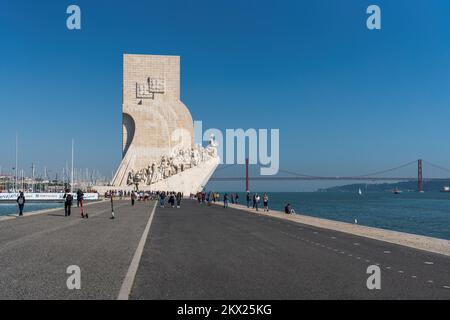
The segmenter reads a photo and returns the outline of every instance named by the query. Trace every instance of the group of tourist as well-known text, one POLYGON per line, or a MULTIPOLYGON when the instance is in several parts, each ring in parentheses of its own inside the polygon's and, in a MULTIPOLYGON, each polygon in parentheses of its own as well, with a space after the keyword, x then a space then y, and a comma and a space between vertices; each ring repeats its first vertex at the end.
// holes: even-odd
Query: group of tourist
POLYGON ((117 198, 122 199, 125 197, 131 199, 131 205, 134 206, 137 201, 146 201, 155 200, 159 201, 160 207, 163 208, 168 204, 171 208, 181 208, 181 202, 184 196, 182 192, 168 191, 132 191, 110 190, 105 193, 105 198, 117 198))
MULTIPOLYGON (((247 208, 251 208, 250 207, 251 202, 252 204, 253 209, 256 209, 256 211, 259 211, 259 209, 261 201, 261 196, 257 193, 253 194, 253 196, 248 192, 247 191, 246 200, 247 204, 247 208)), ((265 212, 269 212, 269 197, 267 193, 264 193, 262 200, 263 202, 263 207, 265 212)))
MULTIPOLYGON (((73 196, 69 189, 66 189, 64 195, 63 194, 64 204, 64 208, 65 216, 67 217, 71 215, 71 210, 73 203, 73 196)), ((83 205, 84 197, 84 192, 80 189, 78 189, 76 193, 77 195, 77 205, 80 209, 81 218, 89 218, 89 217, 88 213, 85 213, 83 205)))
MULTIPOLYGON (((129 197, 131 200, 131 205, 134 206, 136 200, 142 201, 159 200, 160 207, 163 208, 167 206, 174 208, 180 208, 182 200, 184 196, 182 192, 168 191, 145 191, 138 192, 132 191, 110 190, 105 193, 105 198, 109 198, 120 197, 118 198, 129 197)), ((269 212, 269 196, 265 192, 262 198, 258 193, 251 194, 247 191, 246 198, 247 209, 251 207, 258 212, 262 200, 264 212, 269 212)), ((220 202, 222 196, 217 192, 199 192, 196 194, 191 194, 189 199, 196 199, 199 204, 206 204, 210 206, 213 203, 220 202)), ((71 209, 74 198, 69 189, 66 189, 63 196, 64 202, 64 210, 66 218, 71 215, 71 209)), ((223 207, 228 209, 230 201, 233 204, 239 204, 239 193, 225 193, 223 196, 223 207)), ((80 207, 81 217, 86 218, 90 217, 85 213, 83 205, 84 195, 82 190, 78 188, 77 193, 77 207, 80 207)), ((16 201, 19 208, 19 216, 23 215, 24 206, 26 201, 24 193, 20 191, 16 201)), ((289 202, 284 208, 285 214, 294 214, 295 211, 289 202)))
POLYGON ((114 190, 110 190, 106 192, 105 191, 104 197, 106 198, 115 197, 113 198, 118 198, 121 200, 124 198, 134 200, 142 201, 155 200, 159 198, 159 192, 151 191, 132 191, 114 190))
POLYGON ((166 198, 168 205, 172 208, 181 208, 181 202, 183 197, 183 193, 179 192, 178 193, 174 191, 170 192, 166 192, 162 191, 164 192, 157 192, 159 199, 160 203, 160 207, 163 208, 166 206, 166 198))
POLYGON ((202 191, 203 192, 199 192, 196 194, 191 194, 190 197, 192 199, 197 199, 198 203, 203 204, 211 205, 214 201, 214 203, 220 201, 220 194, 217 192, 206 192, 206 193, 202 191))
MULTIPOLYGON (((268 193, 264 193, 262 197, 257 193, 252 194, 249 192, 246 193, 246 204, 247 208, 252 208, 259 212, 262 203, 264 212, 269 212, 269 197, 268 193)), ((196 194, 191 194, 190 197, 192 199, 196 199, 199 204, 205 204, 210 205, 213 203, 221 201, 221 197, 220 193, 216 192, 199 192, 196 194)), ((233 204, 239 204, 239 200, 240 198, 238 193, 224 193, 222 200, 223 200, 223 207, 228 208, 230 203, 233 204)), ((290 203, 285 205, 284 210, 286 214, 292 214, 296 212, 292 207, 290 203)))
MULTIPOLYGON (((64 204, 64 208, 65 216, 67 217, 71 215, 71 210, 73 203, 74 198, 72 194, 69 189, 65 189, 64 196, 63 194, 64 204)), ((84 212, 83 202, 84 200, 84 194, 82 190, 78 189, 76 193, 77 195, 77 207, 80 207, 81 217, 84 218, 89 218, 88 214, 84 212)), ((19 194, 16 200, 19 210, 19 216, 23 216, 23 213, 25 205, 26 199, 23 191, 19 191, 19 194)))
MULTIPOLYGON (((212 202, 219 202, 221 199, 220 193, 216 192, 199 192, 195 195, 191 194, 190 199, 197 199, 198 203, 211 205, 212 202)), ((253 194, 253 197, 248 191, 246 197, 247 205, 248 209, 253 201, 253 209, 259 211, 261 200, 261 196, 257 193, 253 194)), ((239 204, 239 200, 240 198, 238 193, 225 193, 223 196, 223 204, 224 208, 228 208, 230 202, 233 204, 239 204)), ((264 211, 269 213, 269 196, 265 192, 262 198, 264 211)))

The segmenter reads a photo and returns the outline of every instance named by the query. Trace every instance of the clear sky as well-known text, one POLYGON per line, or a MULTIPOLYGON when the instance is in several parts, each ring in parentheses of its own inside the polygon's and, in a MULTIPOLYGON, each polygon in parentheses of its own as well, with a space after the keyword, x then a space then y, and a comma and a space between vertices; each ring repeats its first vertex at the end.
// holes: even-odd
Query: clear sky
POLYGON ((195 120, 202 120, 204 128, 280 128, 281 168, 316 175, 355 175, 385 169, 420 158, 450 167, 449 125, 450 113, 450 2, 446 0, 421 1, 417 0, 373 1, 357 0, 281 1, 246 0, 82 1, 22 1, 2 0, 0 4, 0 101, 1 119, 0 164, 4 172, 13 166, 15 133, 20 135, 20 166, 28 171, 33 161, 39 169, 46 165, 54 171, 60 170, 70 158, 71 137, 76 141, 76 167, 95 168, 109 176, 121 160, 121 119, 122 53, 181 55, 182 100, 189 108, 195 120), (71 4, 80 5, 82 14, 82 31, 69 31, 66 27, 66 7, 71 4), (366 28, 366 8, 371 4, 380 5, 382 12, 382 30, 371 31, 366 28))

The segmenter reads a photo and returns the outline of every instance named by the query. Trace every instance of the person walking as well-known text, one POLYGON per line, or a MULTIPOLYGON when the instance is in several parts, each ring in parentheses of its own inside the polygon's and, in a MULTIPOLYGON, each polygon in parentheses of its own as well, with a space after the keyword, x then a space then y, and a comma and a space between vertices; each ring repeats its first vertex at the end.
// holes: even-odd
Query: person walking
POLYGON ((182 195, 181 192, 178 192, 176 196, 176 200, 177 208, 180 208, 181 206, 182 195))
POLYGON ((265 193, 263 197, 264 211, 269 212, 268 201, 269 203, 269 198, 267 193, 265 193))
POLYGON ((257 208, 256 207, 256 194, 257 193, 253 194, 252 201, 253 199, 253 209, 257 208))
POLYGON ((81 189, 78 189, 77 192, 77 207, 80 207, 80 203, 81 204, 83 200, 84 194, 81 189))
POLYGON ((228 195, 226 192, 224 195, 224 208, 228 208, 228 199, 229 201, 228 196, 228 195))
POLYGON ((131 205, 133 206, 135 205, 136 195, 134 191, 132 191, 131 196, 131 205))
POLYGON ((71 215, 71 208, 73 201, 73 197, 71 193, 70 193, 68 189, 67 188, 63 197, 65 200, 64 207, 65 211, 65 215, 66 217, 71 215))
POLYGON ((19 209, 19 216, 23 216, 23 211, 25 203, 26 200, 23 192, 21 190, 18 197, 16 201, 17 201, 19 209))
POLYGON ((88 218, 88 214, 84 214, 84 209, 83 204, 84 198, 84 194, 81 189, 78 189, 77 194, 77 207, 80 207, 81 215, 82 218, 88 218))
POLYGON ((250 208, 250 203, 251 199, 250 192, 247 192, 246 198, 247 202, 247 208, 250 208))
POLYGON ((239 196, 236 192, 235 197, 235 203, 238 204, 239 204, 239 196))
POLYGON ((169 202, 170 205, 173 209, 175 205, 175 197, 173 193, 170 193, 168 202, 169 202))
POLYGON ((258 211, 260 202, 260 197, 258 193, 256 193, 255 196, 255 207, 256 211, 258 211))
POLYGON ((202 191, 201 196, 201 203, 204 205, 206 202, 206 195, 204 191, 202 191))
POLYGON ((166 196, 164 192, 161 192, 160 195, 160 207, 163 208, 164 208, 165 204, 165 200, 166 196))

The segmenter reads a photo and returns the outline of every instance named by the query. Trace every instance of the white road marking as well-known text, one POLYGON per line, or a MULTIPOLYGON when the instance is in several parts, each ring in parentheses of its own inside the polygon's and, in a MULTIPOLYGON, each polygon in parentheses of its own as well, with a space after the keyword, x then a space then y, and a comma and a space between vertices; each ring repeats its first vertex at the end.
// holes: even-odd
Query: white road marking
POLYGON ((361 244, 357 243, 354 243, 355 246, 359 246, 361 244))
POLYGON ((390 251, 384 251, 385 254, 390 254, 392 252, 390 251))
POLYGON ((354 256, 352 254, 348 254, 349 258, 350 257, 354 256))
POLYGON ((398 273, 403 274, 404 272, 405 271, 399 270, 398 273))
POLYGON ((434 265, 434 263, 432 262, 425 262, 426 265, 434 265))
POLYGON ((450 286, 442 286, 446 289, 450 289, 450 286))
POLYGON ((435 283, 433 282, 435 281, 431 280, 426 281, 431 284, 431 283, 435 283))
POLYGON ((412 278, 417 279, 417 276, 413 275, 413 276, 410 277, 412 278))
POLYGON ((131 292, 134 281, 142 255, 143 251, 152 222, 156 208, 158 202, 155 202, 153 209, 150 215, 149 219, 142 235, 139 243, 132 260, 125 278, 123 282, 117 300, 128 300, 131 292))

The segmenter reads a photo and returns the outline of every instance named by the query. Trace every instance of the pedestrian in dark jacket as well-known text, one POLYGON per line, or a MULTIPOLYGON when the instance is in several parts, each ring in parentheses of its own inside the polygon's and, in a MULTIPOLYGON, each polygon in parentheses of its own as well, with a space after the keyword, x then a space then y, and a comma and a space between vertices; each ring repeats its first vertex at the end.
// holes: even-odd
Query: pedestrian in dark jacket
POLYGON ((25 197, 23 192, 21 191, 20 191, 19 195, 16 201, 17 201, 19 209, 19 216, 23 216, 23 211, 25 203, 25 197))
POLYGON ((169 197, 169 200, 168 201, 171 207, 174 208, 175 204, 175 196, 172 192, 169 197))
POLYGON ((178 208, 182 207, 181 206, 182 195, 181 192, 178 192, 176 196, 177 209, 178 208))
POLYGON ((86 213, 85 215, 83 204, 84 198, 84 194, 81 189, 78 189, 77 194, 77 207, 80 207, 81 217, 84 218, 88 218, 88 214, 86 213))
POLYGON ((63 197, 65 200, 64 206, 65 210, 65 216, 70 216, 71 214, 71 208, 73 201, 73 196, 67 189, 63 197))
POLYGON ((132 191, 131 196, 131 205, 133 206, 135 205, 136 195, 134 191, 132 191))
POLYGON ((291 210, 291 205, 288 203, 285 207, 285 213, 287 214, 291 214, 292 208, 291 210))
POLYGON ((228 204, 229 198, 227 193, 225 193, 224 196, 224 208, 228 208, 228 204))
POLYGON ((81 189, 78 189, 77 192, 77 207, 80 207, 80 204, 81 206, 84 198, 84 194, 81 189))

